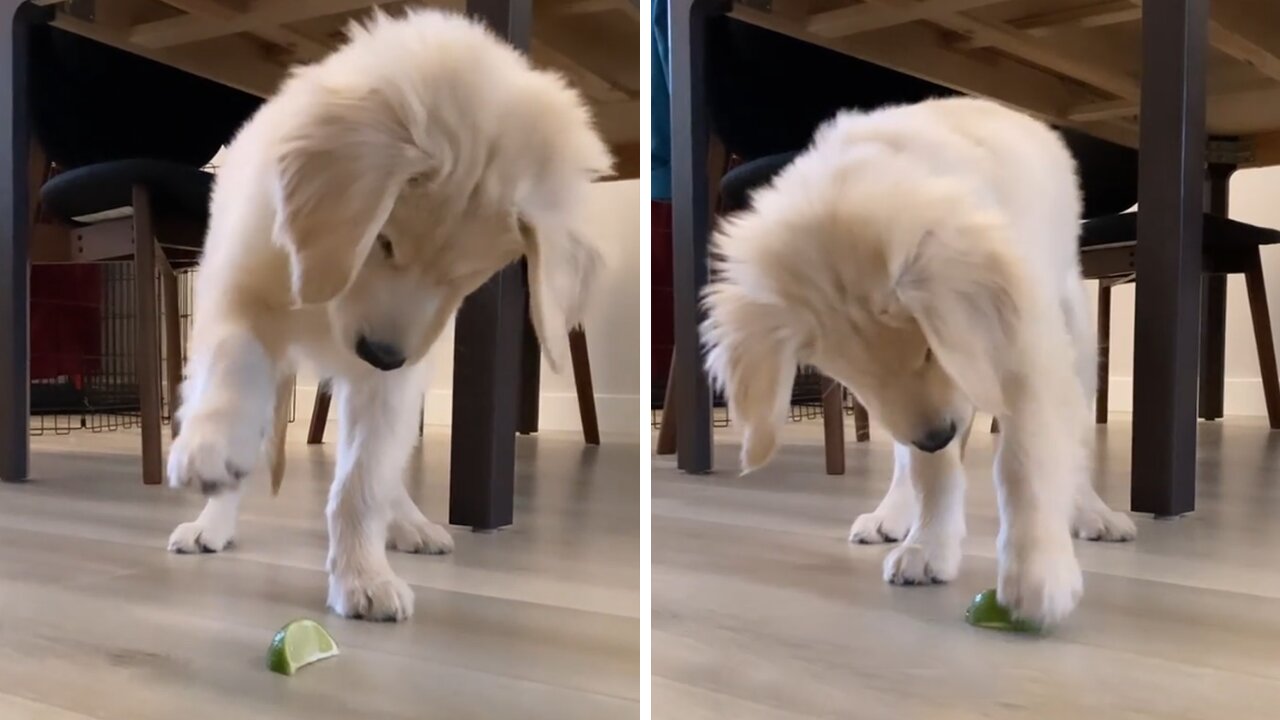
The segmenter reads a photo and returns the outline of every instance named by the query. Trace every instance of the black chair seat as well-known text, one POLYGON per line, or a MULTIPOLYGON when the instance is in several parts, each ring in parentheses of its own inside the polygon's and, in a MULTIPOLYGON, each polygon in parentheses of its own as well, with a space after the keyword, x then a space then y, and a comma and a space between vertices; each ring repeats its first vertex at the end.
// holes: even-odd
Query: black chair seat
MULTIPOLYGON (((1258 247, 1263 245, 1280 244, 1280 231, 1205 213, 1204 218, 1205 251, 1226 250, 1241 250, 1258 247)), ((1137 237, 1137 212, 1129 212, 1090 220, 1084 223, 1081 236, 1081 247, 1086 250, 1101 246, 1135 245, 1137 237)))
POLYGON ((720 188, 723 210, 727 212, 734 212, 746 208, 749 204, 750 192, 766 184, 797 156, 800 152, 788 152, 763 157, 745 162, 726 172, 722 178, 720 188))
POLYGON ((210 173, 184 165, 162 160, 128 159, 93 164, 62 172, 48 181, 41 189, 41 200, 45 209, 54 216, 63 221, 132 205, 132 187, 140 184, 150 190, 157 204, 163 204, 168 211, 186 214, 203 224, 207 217, 209 200, 214 176, 210 173))

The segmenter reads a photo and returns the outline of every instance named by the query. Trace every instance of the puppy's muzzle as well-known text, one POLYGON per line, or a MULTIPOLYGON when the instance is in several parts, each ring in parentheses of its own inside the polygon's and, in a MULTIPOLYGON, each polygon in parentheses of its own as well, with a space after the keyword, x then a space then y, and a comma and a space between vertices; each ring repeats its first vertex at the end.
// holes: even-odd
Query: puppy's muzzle
POLYGON ((383 371, 390 371, 402 367, 405 363, 406 359, 402 351, 392 345, 369 339, 361 335, 356 342, 355 350, 358 357, 373 367, 383 371))
POLYGON ((912 443, 918 449, 927 453, 935 453, 945 448, 954 438, 957 432, 957 425, 952 421, 945 427, 934 428, 912 443))

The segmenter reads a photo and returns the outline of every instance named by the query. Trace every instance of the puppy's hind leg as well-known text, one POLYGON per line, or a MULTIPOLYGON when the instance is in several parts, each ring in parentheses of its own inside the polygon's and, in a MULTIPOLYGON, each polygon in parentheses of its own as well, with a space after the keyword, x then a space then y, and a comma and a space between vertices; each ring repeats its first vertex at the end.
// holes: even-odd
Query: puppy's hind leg
POLYGON ((416 505, 404 484, 400 482, 392 507, 392 517, 388 533, 388 545, 400 552, 428 554, 448 554, 454 550, 454 541, 446 529, 442 526, 429 520, 416 505))
POLYGON ((925 584, 951 581, 957 576, 962 558, 961 543, 966 533, 964 513, 964 473, 962 464, 960 442, 954 442, 934 454, 911 449, 910 478, 919 503, 918 517, 902 545, 890 552, 884 563, 884 577, 887 582, 898 584, 925 584))
POLYGON ((1098 495, 1091 483, 1085 482, 1080 488, 1076 502, 1072 523, 1072 530, 1075 537, 1089 541, 1122 542, 1133 541, 1136 537, 1137 531, 1134 522, 1127 514, 1110 509, 1098 495))
MULTIPOLYGON (((1072 518, 1072 533, 1076 538, 1093 541, 1124 542, 1136 539, 1136 526, 1128 515, 1109 508, 1093 488, 1093 478, 1087 476, 1080 482, 1072 518)), ((1063 306, 1068 330, 1077 352, 1077 374, 1086 402, 1094 402, 1098 380, 1097 339, 1089 314, 1090 307, 1083 283, 1073 278, 1070 282, 1070 294, 1063 306)), ((1083 428, 1086 452, 1093 454, 1093 427, 1083 428)))
POLYGON ((341 616, 378 620, 402 621, 413 614, 414 594, 407 584, 393 573, 387 555, 389 528, 397 511, 404 513, 402 501, 407 499, 403 476, 418 428, 414 415, 418 409, 422 390, 417 367, 397 371, 364 374, 357 378, 341 378, 334 382, 340 414, 338 466, 327 509, 330 538, 328 606, 341 616))
POLYGON ((918 512, 918 503, 911 482, 911 447, 894 443, 894 471, 888 491, 875 510, 858 516, 850 529, 849 542, 857 544, 874 544, 896 542, 906 537, 916 519, 918 512))

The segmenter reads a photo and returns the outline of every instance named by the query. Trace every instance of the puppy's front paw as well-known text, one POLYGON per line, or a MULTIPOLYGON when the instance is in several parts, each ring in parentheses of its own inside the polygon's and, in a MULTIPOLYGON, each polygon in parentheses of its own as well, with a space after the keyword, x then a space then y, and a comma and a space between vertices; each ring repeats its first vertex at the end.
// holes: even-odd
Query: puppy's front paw
POLYGON ((854 544, 874 544, 898 542, 908 535, 916 514, 914 507, 878 509, 874 512, 863 514, 857 517, 851 527, 848 540, 854 544))
POLYGON ((168 481, 171 487, 180 488, 196 483, 206 495, 213 495, 238 485, 253 468, 258 452, 258 445, 246 438, 239 437, 242 433, 222 428, 215 423, 192 422, 182 428, 170 449, 167 468, 168 481))
POLYGON ((1040 536, 1009 544, 1001 549, 997 596, 1001 605, 1010 609, 1014 616, 1047 627, 1056 624, 1067 617, 1078 604, 1083 588, 1082 573, 1071 544, 1070 537, 1065 531, 1051 536, 1040 536))
POLYGON ((962 555, 959 542, 909 538, 906 542, 889 553, 884 562, 884 580, 892 584, 913 585, 951 582, 958 574, 962 555))
POLYGON ((329 582, 328 605, 339 616, 376 621, 402 621, 412 617, 414 606, 414 593, 405 582, 388 570, 381 573, 358 574, 349 576, 330 575, 329 582))
POLYGON ((1134 522, 1128 515, 1105 507, 1079 511, 1074 519, 1073 526, 1073 535, 1082 540, 1111 542, 1125 542, 1135 540, 1137 532, 1134 522))
POLYGON ((420 515, 414 519, 394 519, 389 528, 389 545, 402 552, 439 555, 451 553, 455 547, 453 539, 445 528, 420 515))
POLYGON ((234 534, 234 525, 230 524, 222 526, 199 520, 180 524, 172 533, 168 542, 168 551, 180 554, 213 553, 222 551, 231 544, 234 534))

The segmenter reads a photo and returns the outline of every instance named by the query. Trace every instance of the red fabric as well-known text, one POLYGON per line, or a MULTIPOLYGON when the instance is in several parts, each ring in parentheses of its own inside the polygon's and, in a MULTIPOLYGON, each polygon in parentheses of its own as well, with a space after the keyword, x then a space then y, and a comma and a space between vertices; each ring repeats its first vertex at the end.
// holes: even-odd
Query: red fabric
POLYGON ((665 381, 668 376, 671 356, 674 345, 674 312, 672 226, 672 208, 668 201, 651 201, 651 321, 652 383, 665 386, 665 381))
POLYGON ((102 267, 94 265, 57 265, 33 265, 30 284, 31 300, 30 312, 31 376, 33 380, 49 379, 64 375, 71 377, 74 384, 81 386, 82 375, 99 371, 101 348, 102 267))

